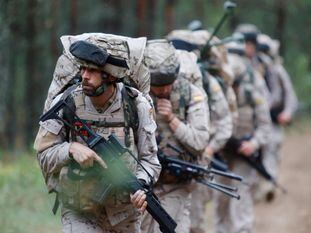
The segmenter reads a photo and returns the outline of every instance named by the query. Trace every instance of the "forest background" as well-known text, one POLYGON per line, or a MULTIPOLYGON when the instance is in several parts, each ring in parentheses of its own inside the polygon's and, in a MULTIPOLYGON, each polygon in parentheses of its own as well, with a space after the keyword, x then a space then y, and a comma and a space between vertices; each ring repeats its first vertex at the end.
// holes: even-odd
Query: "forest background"
MULTIPOLYGON (((222 0, 55 0, 0 0, 0 210, 0 232, 10 233, 45 232, 60 232, 60 218, 52 215, 51 210, 54 200, 54 195, 48 195, 33 149, 34 138, 38 128, 38 122, 52 77, 56 61, 62 51, 60 36, 88 32, 103 32, 135 37, 146 36, 150 39, 162 38, 173 29, 183 29, 193 19, 200 19, 206 29, 212 30, 224 13, 222 0)), ((261 31, 281 41, 281 53, 284 58, 285 66, 291 77, 300 102, 298 119, 291 129, 295 131, 285 143, 288 162, 284 160, 286 174, 282 176, 291 194, 278 199, 274 206, 264 207, 259 219, 279 217, 278 221, 268 222, 264 221, 262 225, 270 227, 270 231, 259 227, 257 232, 295 232, 304 233, 309 232, 311 211, 307 204, 311 191, 306 184, 310 183, 311 176, 309 166, 311 161, 309 155, 310 149, 311 121, 309 120, 311 112, 311 29, 311 0, 236 0, 237 6, 235 13, 221 29, 218 36, 222 38, 230 35, 239 23, 255 23, 261 31)))
MULTIPOLYGON (((76 34, 87 32, 99 32, 119 34, 133 37, 146 36, 150 39, 157 38, 163 38, 170 30, 185 28, 191 20, 198 19, 202 21, 205 28, 212 30, 223 14, 223 1, 219 0, 96 0, 89 1, 78 0, 0 0, 0 81, 0 151, 19 151, 30 150, 33 146, 34 138, 38 128, 38 119, 41 113, 56 62, 62 51, 62 47, 59 39, 61 35, 76 34)), ((262 0, 258 1, 236 0, 237 6, 235 13, 219 32, 220 38, 230 35, 238 23, 255 23, 261 31, 281 41, 281 53, 284 58, 285 66, 291 76, 300 101, 300 111, 308 110, 311 105, 310 93, 311 83, 311 45, 310 41, 311 35, 310 27, 311 23, 311 0, 262 0)))

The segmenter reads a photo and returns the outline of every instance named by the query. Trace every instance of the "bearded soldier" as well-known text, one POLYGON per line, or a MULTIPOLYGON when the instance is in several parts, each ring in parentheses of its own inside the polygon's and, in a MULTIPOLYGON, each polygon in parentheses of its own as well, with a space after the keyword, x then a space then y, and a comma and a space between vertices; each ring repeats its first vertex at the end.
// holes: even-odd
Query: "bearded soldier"
MULTIPOLYGON (((192 162, 202 153, 208 142, 209 137, 208 108, 206 102, 205 96, 200 89, 192 84, 180 75, 178 71, 180 64, 177 57, 176 50, 165 40, 156 40, 154 41, 149 41, 146 50, 146 61, 151 73, 151 90, 150 94, 154 101, 156 112, 156 121, 158 126, 157 135, 159 149, 169 156, 174 156, 180 159, 192 162), (169 145, 179 148, 183 153, 176 152, 169 145)), ((172 176, 168 171, 164 169, 155 188, 155 192, 158 193, 160 200, 164 207, 177 223, 176 233, 190 232, 190 216, 191 194, 190 181, 172 176)), ((158 228, 153 220, 146 214, 143 219, 142 228, 142 232, 158 232, 158 228)))
MULTIPOLYGON (((79 40, 75 37, 70 37, 68 51, 77 61, 80 67, 80 73, 83 82, 75 88, 69 94, 70 105, 77 116, 86 122, 99 135, 105 137, 111 134, 116 135, 135 155, 145 170, 127 155, 122 158, 127 166, 141 182, 149 184, 152 179, 157 180, 161 167, 156 155, 157 149, 155 138, 156 125, 153 119, 153 111, 149 101, 137 89, 126 86, 120 82, 131 66, 129 59, 131 51, 123 37, 111 39, 109 34, 103 46, 99 46, 96 42, 96 37, 90 37, 86 40, 79 40), (111 41, 119 42, 111 46, 111 41), (130 111, 134 115, 129 115, 130 111)), ((92 233, 115 232, 140 232, 140 217, 147 204, 145 200, 146 196, 143 190, 139 190, 131 196, 129 192, 119 187, 113 188, 102 202, 95 201, 93 197, 102 194, 99 189, 106 178, 104 176, 99 183, 99 177, 93 176, 86 179, 75 180, 68 176, 68 165, 74 161, 80 165, 79 172, 83 174, 83 169, 92 167, 96 163, 100 163, 104 170, 107 165, 103 159, 86 145, 84 141, 72 130, 63 125, 59 120, 48 120, 40 123, 40 128, 35 141, 35 148, 38 153, 38 160, 50 192, 57 192, 62 207, 61 211, 62 215, 63 232, 88 232, 92 233)), ((79 127, 79 122, 76 122, 72 115, 64 111, 61 117, 73 123, 74 127, 79 127)), ((50 106, 54 105, 61 96, 57 96, 50 106)), ((84 136, 89 136, 86 131, 84 136)))

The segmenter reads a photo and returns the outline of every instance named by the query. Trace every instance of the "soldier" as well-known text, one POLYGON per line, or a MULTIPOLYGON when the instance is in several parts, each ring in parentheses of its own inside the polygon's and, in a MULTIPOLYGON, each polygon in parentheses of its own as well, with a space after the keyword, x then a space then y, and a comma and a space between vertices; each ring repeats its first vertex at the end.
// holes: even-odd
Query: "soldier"
MULTIPOLYGON (((232 138, 243 141, 236 152, 226 150, 225 157, 228 161, 229 167, 233 172, 242 176, 246 179, 244 184, 237 183, 232 185, 237 187, 241 196, 241 200, 228 199, 218 194, 214 195, 215 205, 215 220, 217 233, 237 233, 252 232, 254 220, 252 189, 257 179, 256 171, 239 158, 237 155, 238 152, 241 156, 250 156, 266 143, 269 130, 270 120, 268 106, 266 101, 257 87, 262 85, 263 80, 260 78, 259 74, 254 71, 244 58, 237 54, 229 54, 228 58, 229 62, 233 69, 235 75, 235 79, 233 87, 236 94, 238 107, 238 114, 237 125, 234 126, 232 138)), ((236 47, 229 51, 236 51, 236 47)))
MULTIPOLYGON (((187 161, 192 161, 192 157, 198 157, 206 147, 209 137, 208 109, 204 95, 197 87, 178 75, 179 64, 175 49, 165 40, 148 41, 146 52, 146 61, 151 73, 151 96, 154 100, 156 111, 156 120, 158 127, 157 134, 159 150, 170 156, 174 156, 187 161), (168 145, 170 144, 183 150, 187 155, 182 155, 171 149, 168 145), (191 157, 188 153, 192 154, 191 157)), ((163 206, 177 223, 176 232, 183 233, 189 233, 190 229, 190 220, 191 190, 189 180, 184 180, 172 177, 166 170, 162 171, 160 178, 155 189, 155 193, 157 193, 163 206)), ((157 225, 149 215, 145 214, 142 225, 142 232, 159 232, 157 225)))
MULTIPOLYGON (((205 164, 210 161, 214 154, 220 151, 230 137, 232 133, 233 124, 230 109, 222 88, 216 78, 209 74, 203 66, 201 66, 201 70, 196 62, 197 59, 189 59, 193 53, 188 52, 184 50, 178 50, 177 49, 181 66, 180 69, 180 73, 197 86, 202 88, 207 95, 208 99, 208 104, 210 112, 210 116, 211 134, 209 142, 202 155, 202 163, 205 164), (186 73, 190 70, 199 70, 196 72, 191 72, 197 75, 195 77, 186 73)), ((196 185, 196 188, 192 194, 191 209, 191 232, 205 232, 205 228, 207 224, 207 219, 205 215, 205 206, 211 199, 212 194, 208 188, 201 185, 196 185)), ((173 41, 177 39, 187 41, 197 48, 194 50, 195 54, 199 54, 199 48, 203 47, 204 42, 206 43, 208 38, 206 31, 196 31, 195 33, 184 30, 176 30, 171 32, 168 37, 173 41), (191 33, 193 37, 186 36, 191 33)), ((219 70, 222 65, 213 68, 219 70)), ((220 54, 217 58, 221 58, 220 54)))
POLYGON ((244 34, 245 43, 245 47, 244 51, 245 55, 248 59, 253 68, 254 69, 258 72, 264 80, 265 82, 266 88, 261 88, 260 90, 265 97, 269 104, 270 100, 270 92, 271 82, 273 78, 273 75, 271 63, 269 57, 261 53, 258 53, 258 36, 260 32, 258 28, 254 25, 250 24, 240 24, 235 31, 235 32, 244 34))
MULTIPOLYGON (((153 118, 151 105, 138 90, 128 87, 119 82, 124 75, 130 65, 128 59, 130 50, 123 50, 119 47, 98 47, 92 39, 75 41, 73 37, 70 41, 69 51, 77 60, 80 65, 80 73, 82 77, 82 85, 77 86, 70 95, 72 107, 74 105, 75 112, 80 118, 88 122, 94 131, 105 138, 113 132, 135 155, 151 176, 156 180, 160 172, 161 167, 156 155, 157 149, 155 138, 156 125, 153 118), (137 116, 136 122, 131 121, 134 117, 129 115, 125 110, 125 106, 131 105, 137 116)), ((62 218, 63 232, 88 232, 92 233, 115 232, 140 232, 140 217, 147 204, 144 191, 139 190, 131 196, 126 190, 115 187, 102 203, 95 202, 91 195, 98 192, 98 177, 93 177, 76 181, 68 177, 68 164, 75 160, 83 168, 91 168, 96 161, 106 168, 105 162, 94 151, 87 147, 80 137, 57 120, 40 121, 40 128, 35 141, 35 148, 38 153, 38 161, 50 192, 57 192, 62 206, 62 218)), ((142 168, 132 158, 125 156, 124 161, 129 168, 143 183, 150 184, 150 178, 142 168)), ((62 116, 69 120, 74 121, 71 115, 64 112, 62 116)), ((54 99, 54 104, 60 96, 54 99)), ((77 127, 78 122, 72 122, 77 127)), ((79 173, 84 173, 82 168, 79 173)))
MULTIPOLYGON (((297 108, 297 99, 289 76, 283 66, 278 52, 279 46, 279 42, 271 39, 268 35, 260 34, 258 38, 259 47, 259 51, 264 53, 270 57, 273 71, 273 78, 270 82, 271 93, 270 104, 270 113, 272 121, 272 131, 269 142, 264 149, 264 163, 269 173, 275 178, 277 178, 279 165, 281 157, 280 151, 284 135, 283 127, 289 124, 292 120, 293 115, 297 108)), ((268 183, 262 183, 258 195, 264 197, 268 201, 273 199, 275 192, 272 184, 268 183)))
MULTIPOLYGON (((216 78, 222 88, 224 94, 229 105, 229 108, 233 118, 235 119, 237 114, 236 109, 236 102, 233 90, 232 91, 233 76, 232 71, 228 64, 226 55, 227 51, 224 46, 220 46, 216 47, 214 46, 210 48, 207 60, 202 60, 200 51, 206 44, 208 40, 211 35, 207 30, 199 30, 201 29, 193 31, 185 30, 175 30, 171 32, 167 35, 167 39, 172 42, 175 48, 179 50, 184 50, 193 52, 197 55, 197 59, 200 59, 199 65, 202 73, 201 76, 203 76, 202 82, 203 88, 205 84, 208 87, 208 80, 216 78), (207 74, 206 69, 208 72, 207 74)), ((216 37, 213 40, 219 41, 216 37)), ((205 90, 207 92, 209 91, 205 90)))

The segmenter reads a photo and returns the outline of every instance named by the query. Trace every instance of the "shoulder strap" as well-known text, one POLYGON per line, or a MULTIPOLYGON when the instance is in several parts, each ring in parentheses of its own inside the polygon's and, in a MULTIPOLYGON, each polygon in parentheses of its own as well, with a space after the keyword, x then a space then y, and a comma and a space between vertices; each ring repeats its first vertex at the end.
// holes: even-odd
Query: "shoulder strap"
POLYGON ((247 72, 249 79, 245 82, 248 83, 247 88, 244 88, 246 98, 248 103, 253 107, 255 107, 255 101, 253 97, 253 88, 249 88, 254 86, 255 79, 255 75, 253 70, 251 66, 249 65, 247 65, 247 72))
POLYGON ((129 129, 132 128, 133 130, 136 143, 138 139, 137 130, 138 132, 139 122, 137 106, 135 100, 137 96, 137 94, 133 92, 129 86, 124 85, 122 89, 123 108, 124 110, 125 130, 125 144, 128 148, 130 145, 130 133, 129 129))
MULTIPOLYGON (((74 117, 73 112, 77 111, 76 110, 76 107, 74 99, 72 95, 71 94, 74 89, 76 89, 72 86, 64 91, 63 95, 67 96, 68 95, 66 102, 71 110, 71 112, 68 108, 64 108, 63 113, 63 118, 67 121, 72 125, 74 124, 74 117)), ((65 124, 66 137, 66 141, 76 141, 76 133, 71 129, 67 126, 65 124)), ((76 88, 78 84, 76 84, 75 86, 76 88)))
POLYGON ((186 120, 186 115, 187 109, 190 103, 191 97, 191 86, 190 88, 191 83, 185 79, 184 78, 180 78, 179 81, 179 88, 180 92, 179 109, 179 116, 180 116, 182 120, 186 120))
POLYGON ((199 66, 201 71, 202 76, 203 88, 208 97, 210 96, 210 85, 209 80, 208 73, 204 68, 202 65, 199 66))

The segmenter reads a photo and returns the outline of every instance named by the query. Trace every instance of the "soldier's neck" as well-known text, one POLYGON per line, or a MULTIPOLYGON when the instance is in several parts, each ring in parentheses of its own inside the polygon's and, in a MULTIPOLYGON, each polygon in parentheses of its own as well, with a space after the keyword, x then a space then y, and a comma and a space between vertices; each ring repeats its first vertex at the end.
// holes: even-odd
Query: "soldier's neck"
POLYGON ((106 91, 102 94, 99 96, 94 97, 90 97, 91 101, 95 108, 99 108, 103 109, 108 107, 109 104, 111 104, 111 101, 109 101, 111 98, 115 96, 114 94, 116 90, 116 85, 114 84, 112 85, 110 85, 106 91))

